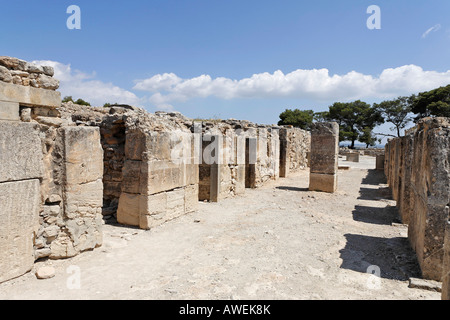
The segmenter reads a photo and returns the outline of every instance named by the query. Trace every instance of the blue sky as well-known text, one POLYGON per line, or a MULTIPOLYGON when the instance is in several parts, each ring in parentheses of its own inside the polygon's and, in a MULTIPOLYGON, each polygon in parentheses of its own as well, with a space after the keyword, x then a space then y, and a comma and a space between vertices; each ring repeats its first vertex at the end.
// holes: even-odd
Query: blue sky
MULTIPOLYGON (((2 9, 0 28, 1 55, 13 56, 29 61, 41 61, 54 66, 61 81, 61 94, 82 98, 96 104, 108 102, 123 102, 141 106, 152 112, 159 109, 176 110, 190 117, 245 119, 261 123, 276 123, 281 112, 288 108, 312 109, 321 112, 334 102, 360 99, 369 103, 427 90, 450 83, 449 61, 450 53, 450 0, 409 0, 271 1, 259 0, 229 1, 169 0, 88 1, 76 0, 0 1, 2 9), (81 30, 70 30, 66 27, 67 7, 73 4, 81 8, 81 30), (381 11, 381 30, 369 30, 365 24, 370 15, 366 11, 370 5, 378 5, 381 11)), ((390 125, 380 128, 387 132, 390 125)))

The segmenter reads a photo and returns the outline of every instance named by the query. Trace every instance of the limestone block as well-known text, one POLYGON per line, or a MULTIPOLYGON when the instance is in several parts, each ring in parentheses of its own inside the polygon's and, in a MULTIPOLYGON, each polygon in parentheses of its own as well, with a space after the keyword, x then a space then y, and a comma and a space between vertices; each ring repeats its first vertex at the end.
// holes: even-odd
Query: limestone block
POLYGON ((102 207, 103 203, 103 184, 101 179, 97 180, 97 181, 74 185, 66 185, 64 199, 65 197, 65 214, 68 219, 73 219, 80 216, 96 217, 98 209, 102 207))
POLYGON ((241 194, 245 193, 245 165, 241 164, 243 165, 238 165, 236 169, 236 174, 235 193, 237 194, 241 194))
POLYGON ((450 300, 450 221, 448 221, 446 225, 445 233, 444 254, 444 267, 442 281, 442 300, 450 300))
POLYGON ((36 88, 29 86, 15 85, 10 83, 0 82, 0 100, 5 101, 15 102, 21 104, 19 105, 34 107, 32 106, 36 106, 61 107, 61 93, 56 91, 36 88))
POLYGON ((0 120, 19 121, 20 119, 19 103, 15 102, 0 101, 0 120))
MULTIPOLYGON (((123 167, 122 172, 124 178, 122 182, 122 191, 128 193, 136 194, 140 193, 141 181, 141 171, 142 161, 126 160, 123 167)), ((142 175, 143 180, 147 176, 142 175)))
POLYGON ((23 180, 43 177, 43 156, 41 142, 39 135, 39 129, 37 124, 16 122, 0 122, 0 182, 23 180))
MULTIPOLYGON (((152 161, 143 161, 141 164, 141 179, 140 181, 141 185, 140 194, 150 194, 161 193, 159 192, 170 190, 183 186, 183 182, 185 173, 185 166, 176 164, 166 160, 156 160, 152 161)), ((123 180, 127 180, 125 176, 123 180)))
POLYGON ((185 188, 179 188, 174 190, 170 191, 167 192, 167 220, 170 220, 180 216, 184 214, 185 212, 184 202, 185 200, 185 188))
POLYGON ((355 153, 347 153, 346 156, 346 161, 353 162, 359 162, 359 153, 353 152, 355 153))
POLYGON ((8 280, 19 276, 31 270, 35 259, 34 255, 33 242, 34 234, 37 229, 39 221, 40 193, 40 185, 38 179, 24 181, 0 183, 0 282, 8 280))
POLYGON ((199 182, 199 166, 200 165, 191 163, 192 164, 185 164, 185 169, 183 170, 184 174, 184 178, 181 185, 185 186, 193 184, 198 184, 199 182))
POLYGON ((167 196, 166 192, 161 192, 161 193, 149 195, 142 195, 139 199, 139 209, 140 215, 159 215, 164 214, 167 210, 167 196))
POLYGON ((310 163, 310 170, 312 173, 333 174, 337 173, 338 169, 339 135, 339 127, 337 123, 333 122, 326 122, 322 123, 315 123, 311 131, 311 140, 310 163))
POLYGON ((333 122, 320 122, 314 124, 311 131, 310 171, 310 190, 328 192, 335 192, 337 188, 338 156, 339 148, 338 149, 339 137, 339 127, 337 123, 333 122))
POLYGON ((331 193, 335 192, 337 189, 337 176, 335 173, 334 175, 326 174, 310 173, 310 181, 309 190, 312 191, 319 191, 331 193))
POLYGON ((125 153, 126 159, 133 160, 143 160, 143 154, 146 150, 146 137, 145 133, 136 130, 136 131, 127 132, 126 134, 125 149, 125 153))
POLYGON ((377 155, 376 158, 376 170, 384 171, 382 170, 384 170, 385 156, 386 155, 377 155))
POLYGON ((130 194, 123 192, 120 196, 118 209, 117 212, 117 219, 120 224, 135 226, 140 226, 140 209, 141 195, 137 194, 130 194))
POLYGON ((100 141, 100 132, 98 128, 94 127, 83 127, 64 127, 65 160, 66 170, 66 184, 80 184, 95 181, 103 178, 103 150, 100 141))
POLYGON ((198 194, 198 184, 193 184, 185 187, 185 213, 193 212, 197 210, 198 208, 199 197, 198 194))

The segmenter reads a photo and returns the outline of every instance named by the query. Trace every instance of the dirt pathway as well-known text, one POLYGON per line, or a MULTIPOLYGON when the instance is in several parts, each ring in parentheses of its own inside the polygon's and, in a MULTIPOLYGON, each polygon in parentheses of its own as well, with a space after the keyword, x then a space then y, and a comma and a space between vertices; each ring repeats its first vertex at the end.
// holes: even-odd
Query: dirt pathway
POLYGON ((398 222, 395 202, 391 200, 382 173, 369 169, 375 167, 374 157, 362 157, 359 164, 341 162, 353 168, 339 171, 339 190, 335 195, 308 191, 308 170, 270 183, 260 189, 247 191, 245 195, 215 203, 201 203, 198 212, 180 218, 150 231, 105 224, 104 246, 68 260, 38 262, 35 268, 51 264, 56 270, 56 277, 46 280, 37 280, 33 272, 0 285, 0 299, 269 299, 440 299, 440 293, 408 288, 408 278, 420 276, 414 254, 408 246, 406 227, 391 222, 398 222), (379 272, 380 278, 371 274, 379 272))

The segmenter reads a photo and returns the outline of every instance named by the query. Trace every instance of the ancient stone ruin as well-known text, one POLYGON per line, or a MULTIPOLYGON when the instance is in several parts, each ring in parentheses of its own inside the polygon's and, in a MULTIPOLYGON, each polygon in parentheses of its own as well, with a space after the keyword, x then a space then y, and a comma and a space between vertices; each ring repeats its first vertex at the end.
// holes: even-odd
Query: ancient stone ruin
MULTIPOLYGON (((103 107, 80 106, 70 102, 61 104, 61 94, 57 91, 59 84, 51 67, 39 66, 14 58, 0 56, 0 283, 15 278, 31 270, 35 262, 41 259, 65 259, 102 246, 103 227, 105 223, 132 226, 147 230, 198 209, 199 201, 216 202, 245 193, 247 188, 259 188, 269 181, 288 176, 296 171, 310 169, 309 190, 334 193, 338 188, 339 126, 335 123, 315 123, 310 132, 288 126, 262 125, 242 120, 193 120, 175 112, 157 112, 153 114, 142 109, 126 105, 103 107)), ((376 150, 365 150, 372 156, 376 156, 376 170, 384 170, 403 223, 408 224, 410 245, 415 250, 424 278, 443 281, 442 298, 450 300, 450 231, 449 218, 450 170, 449 166, 450 124, 447 118, 423 119, 403 137, 390 140, 384 154, 376 150)), ((351 161, 359 161, 359 154, 342 152, 351 161)))
POLYGON ((338 165, 339 143, 339 128, 338 124, 334 122, 328 123, 315 123, 311 131, 311 152, 310 157, 311 161, 310 168, 310 182, 309 189, 313 191, 320 191, 334 193, 337 189, 337 177, 338 165))
POLYGON ((102 225, 114 220, 120 224, 149 229, 197 209, 199 200, 216 202, 245 192, 245 188, 258 188, 268 181, 308 167, 306 155, 309 151, 310 133, 299 129, 260 125, 245 121, 230 120, 218 121, 194 121, 178 113, 159 112, 152 114, 142 109, 124 105, 105 107, 90 107, 61 102, 61 95, 57 90, 59 83, 53 76, 53 68, 37 66, 15 58, 0 57, 0 189, 0 283, 30 271, 36 260, 45 258, 56 259, 69 258, 102 245, 102 225))
POLYGON ((419 121, 416 127, 408 131, 404 137, 393 139, 386 145, 385 172, 403 223, 408 224, 408 237, 412 247, 416 253, 424 278, 443 282, 443 297, 449 298, 449 275, 450 271, 449 254, 449 247, 450 237, 448 237, 450 181, 449 153, 450 149, 450 123, 448 118, 426 118, 419 121))

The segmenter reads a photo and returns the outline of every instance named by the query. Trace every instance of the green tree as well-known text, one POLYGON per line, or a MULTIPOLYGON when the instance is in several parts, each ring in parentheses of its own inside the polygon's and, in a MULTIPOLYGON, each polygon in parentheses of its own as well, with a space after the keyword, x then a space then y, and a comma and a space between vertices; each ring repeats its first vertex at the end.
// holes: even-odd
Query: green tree
POLYGON ((340 141, 351 141, 351 148, 354 148, 356 140, 360 139, 367 140, 362 142, 367 143, 368 136, 368 131, 372 132, 375 126, 382 124, 384 120, 380 111, 368 104, 359 100, 347 103, 336 102, 336 103, 329 107, 328 120, 336 121, 340 127, 340 141))
POLYGON ((327 111, 323 111, 325 112, 318 112, 314 113, 314 121, 319 122, 324 122, 329 120, 329 112, 327 111))
POLYGON ((311 110, 287 109, 278 116, 282 119, 278 122, 278 125, 291 125, 295 127, 298 127, 305 130, 310 129, 312 123, 314 118, 314 112, 311 110))
POLYGON ((66 103, 70 101, 70 102, 74 102, 72 96, 65 96, 62 101, 64 103, 66 103))
POLYGON ((413 113, 417 114, 416 120, 425 117, 429 116, 450 117, 450 85, 447 86, 420 93, 416 96, 411 96, 411 109, 413 113))
POLYGON ((374 108, 378 109, 384 117, 386 122, 392 123, 395 127, 390 130, 396 130, 398 138, 400 135, 400 130, 405 128, 408 123, 413 119, 408 116, 411 111, 411 103, 414 98, 408 97, 399 97, 393 100, 384 101, 379 104, 374 104, 374 108))
POLYGON ((364 127, 358 139, 359 141, 366 144, 366 148, 368 148, 370 146, 375 146, 378 140, 377 141, 377 137, 373 132, 373 128, 368 127, 364 127))
POLYGON ((80 105, 89 106, 91 106, 89 102, 84 101, 84 100, 80 98, 78 99, 73 103, 80 105))
POLYGON ((65 96, 62 101, 63 103, 72 102, 79 105, 91 106, 89 102, 87 102, 80 98, 75 101, 74 101, 72 96, 65 96))

